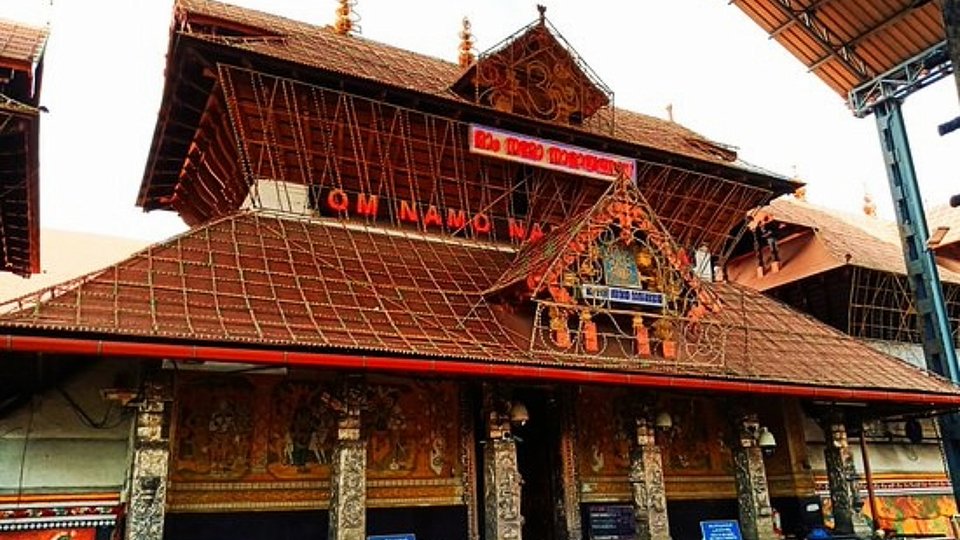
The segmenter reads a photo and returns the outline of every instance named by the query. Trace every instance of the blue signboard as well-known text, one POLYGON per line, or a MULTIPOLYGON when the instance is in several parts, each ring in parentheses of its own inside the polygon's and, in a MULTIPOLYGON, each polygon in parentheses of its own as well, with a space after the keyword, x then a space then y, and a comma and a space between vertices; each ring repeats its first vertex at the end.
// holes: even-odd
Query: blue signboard
POLYGON ((662 293, 623 287, 612 287, 597 285, 584 284, 581 288, 583 298, 587 299, 622 303, 645 306, 660 307, 664 306, 664 296, 662 293))
POLYGON ((588 525, 589 529, 588 536, 589 540, 633 540, 636 536, 634 511, 631 505, 591 505, 588 510, 588 525))
POLYGON ((397 534, 375 535, 367 536, 367 540, 416 540, 416 535, 413 533, 399 533, 397 534))
POLYGON ((742 540, 738 522, 735 520, 717 520, 713 521, 701 521, 700 526, 702 534, 702 540, 742 540))

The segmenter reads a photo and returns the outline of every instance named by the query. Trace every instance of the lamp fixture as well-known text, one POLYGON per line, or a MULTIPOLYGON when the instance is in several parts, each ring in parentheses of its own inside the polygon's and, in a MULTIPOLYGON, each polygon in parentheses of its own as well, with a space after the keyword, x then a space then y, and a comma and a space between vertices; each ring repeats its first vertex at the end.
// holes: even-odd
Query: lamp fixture
POLYGON ((772 433, 766 426, 761 426, 759 432, 757 439, 757 444, 766 455, 772 454, 777 445, 776 439, 772 433))
POLYGON ((656 416, 654 422, 655 427, 662 430, 670 430, 673 426, 673 421, 671 416, 669 412, 665 411, 660 411, 656 416))
POLYGON ((755 417, 744 420, 743 425, 743 435, 741 439, 742 446, 754 446, 759 447, 764 455, 768 456, 772 455, 777 445, 776 439, 771 431, 765 426, 761 426, 755 417))
POLYGON ((512 425, 524 426, 529 420, 529 412, 523 401, 514 401, 511 405, 508 414, 509 419, 512 425))

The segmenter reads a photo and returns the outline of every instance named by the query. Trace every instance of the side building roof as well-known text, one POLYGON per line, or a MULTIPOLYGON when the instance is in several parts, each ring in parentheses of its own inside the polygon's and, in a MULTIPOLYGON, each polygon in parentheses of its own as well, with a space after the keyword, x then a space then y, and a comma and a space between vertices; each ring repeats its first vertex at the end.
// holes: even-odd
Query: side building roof
MULTIPOLYGON (((729 266, 731 280, 761 290, 767 290, 823 271, 848 265, 894 274, 904 275, 906 271, 899 235, 895 223, 880 218, 850 214, 818 206, 788 197, 783 197, 756 211, 753 220, 767 220, 773 225, 773 234, 784 240, 784 236, 799 229, 810 231, 821 249, 816 260, 806 259, 803 264, 790 267, 785 263, 778 273, 758 277, 753 270, 755 257, 751 254, 746 254, 732 260, 729 266)), ((960 284, 960 273, 941 267, 940 272, 941 280, 946 283, 960 284)))
POLYGON ((0 271, 23 275, 40 272, 39 235, 39 95, 43 55, 48 34, 46 29, 28 26, 17 22, 0 19, 0 67, 6 71, 0 82, 0 195, 0 271))

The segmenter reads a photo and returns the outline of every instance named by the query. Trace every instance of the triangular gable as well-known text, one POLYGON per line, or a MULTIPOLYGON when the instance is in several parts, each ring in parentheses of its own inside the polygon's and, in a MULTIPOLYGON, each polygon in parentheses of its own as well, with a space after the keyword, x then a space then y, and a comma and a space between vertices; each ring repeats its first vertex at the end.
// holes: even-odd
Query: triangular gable
POLYGON ((672 361, 699 356, 703 360, 704 347, 711 350, 709 362, 713 363, 721 356, 722 346, 706 343, 706 315, 720 310, 720 301, 694 274, 689 256, 676 245, 634 183, 622 173, 591 209, 553 230, 543 238, 526 246, 494 286, 487 291, 487 296, 518 296, 533 300, 537 307, 534 324, 541 332, 534 331, 530 348, 547 347, 554 351, 616 357, 662 358, 672 361))
POLYGON ((565 124, 580 125, 604 108, 612 105, 613 93, 593 72, 546 19, 541 5, 541 15, 538 19, 479 56, 478 60, 471 64, 451 88, 462 97, 502 111, 565 124))

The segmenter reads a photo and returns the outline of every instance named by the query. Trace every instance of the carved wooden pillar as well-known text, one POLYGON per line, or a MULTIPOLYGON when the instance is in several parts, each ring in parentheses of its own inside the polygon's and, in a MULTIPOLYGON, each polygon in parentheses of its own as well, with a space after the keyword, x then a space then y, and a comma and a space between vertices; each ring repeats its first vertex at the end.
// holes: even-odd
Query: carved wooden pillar
POLYGON ((328 540, 366 540, 365 518, 366 504, 366 477, 367 441, 361 434, 361 411, 363 404, 363 390, 358 383, 349 380, 343 391, 342 399, 331 404, 331 408, 338 412, 337 440, 334 451, 331 475, 331 489, 328 540))
POLYGON ((840 416, 831 416, 824 423, 823 428, 826 436, 824 452, 834 521, 834 530, 839 533, 849 534, 862 531, 856 531, 857 518, 862 502, 859 497, 859 484, 857 480, 852 455, 849 448, 845 424, 840 416))
POLYGON ((561 395, 561 408, 562 416, 560 450, 562 471, 561 476, 563 489, 562 498, 563 510, 562 514, 565 536, 570 540, 582 540, 583 536, 581 522, 579 481, 576 460, 577 430, 575 409, 576 405, 576 393, 572 391, 564 391, 561 395))
POLYGON ((518 468, 516 443, 511 434, 508 415, 500 410, 503 403, 486 388, 485 409, 488 416, 487 433, 488 437, 484 449, 484 513, 486 540, 522 540, 521 492, 521 478, 518 468))
POLYGON ((630 475, 629 479, 631 486, 637 531, 636 540, 670 540, 669 524, 662 463, 661 450, 656 444, 653 425, 645 418, 636 418, 636 443, 631 456, 630 475))
POLYGON ((166 387, 159 382, 152 382, 145 385, 143 402, 138 406, 132 438, 133 455, 129 489, 130 491, 125 536, 126 540, 161 540, 163 536, 166 491, 168 474, 169 444, 166 434, 165 424, 167 417, 165 413, 170 398, 166 387))
POLYGON ((743 540, 774 540, 778 538, 774 532, 772 511, 762 452, 757 440, 759 432, 759 422, 756 414, 746 414, 739 419, 735 428, 738 434, 733 450, 739 517, 743 540))

